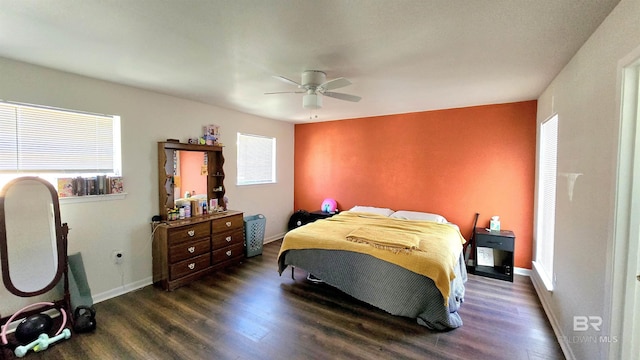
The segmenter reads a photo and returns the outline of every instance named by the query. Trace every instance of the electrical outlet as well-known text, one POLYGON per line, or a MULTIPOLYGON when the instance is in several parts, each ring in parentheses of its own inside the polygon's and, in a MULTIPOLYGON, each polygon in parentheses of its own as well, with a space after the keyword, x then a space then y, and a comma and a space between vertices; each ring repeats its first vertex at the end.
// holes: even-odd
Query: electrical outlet
POLYGON ((120 264, 122 263, 124 259, 124 255, 122 251, 120 250, 114 250, 112 254, 112 258, 114 263, 116 264, 120 264))

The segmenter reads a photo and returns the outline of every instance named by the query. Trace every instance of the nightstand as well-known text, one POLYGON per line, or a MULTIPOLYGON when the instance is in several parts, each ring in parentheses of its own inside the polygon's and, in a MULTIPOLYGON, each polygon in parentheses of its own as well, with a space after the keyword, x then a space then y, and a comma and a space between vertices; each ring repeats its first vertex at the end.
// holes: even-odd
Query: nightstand
POLYGON ((475 228, 475 258, 474 273, 483 276, 513 282, 514 257, 515 245, 515 236, 513 232, 508 230, 494 231, 490 231, 484 228, 475 228))
POLYGON ((320 219, 325 219, 333 216, 338 213, 331 213, 325 212, 321 210, 317 210, 309 213, 309 222, 313 222, 320 219))

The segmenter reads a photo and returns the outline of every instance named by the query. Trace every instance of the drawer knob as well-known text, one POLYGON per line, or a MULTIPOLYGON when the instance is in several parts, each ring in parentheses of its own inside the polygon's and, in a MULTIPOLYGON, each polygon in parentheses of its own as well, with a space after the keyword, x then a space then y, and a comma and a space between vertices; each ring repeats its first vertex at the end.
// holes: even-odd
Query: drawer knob
POLYGON ((231 250, 227 250, 229 251, 226 251, 226 255, 230 257, 232 255, 232 251, 231 250))
POLYGON ((190 263, 189 265, 188 263, 188 268, 191 270, 195 269, 195 263, 190 263))
POLYGON ((227 236, 226 239, 227 242, 231 242, 232 238, 231 236, 227 236))
POLYGON ((233 222, 226 222, 226 226, 229 227, 231 227, 232 223, 233 222))
POLYGON ((193 237, 195 234, 195 230, 190 230, 187 232, 190 237, 193 237))
POLYGON ((196 247, 192 246, 188 248, 188 252, 190 253, 194 253, 195 252, 195 248, 196 247))

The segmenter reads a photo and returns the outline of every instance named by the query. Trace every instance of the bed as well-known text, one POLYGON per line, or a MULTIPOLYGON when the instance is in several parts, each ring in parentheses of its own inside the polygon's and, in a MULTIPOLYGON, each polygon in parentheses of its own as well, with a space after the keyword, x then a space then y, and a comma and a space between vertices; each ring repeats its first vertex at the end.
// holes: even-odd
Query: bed
POLYGON ((416 319, 417 323, 430 329, 443 331, 460 327, 463 323, 457 311, 463 302, 467 275, 462 253, 462 245, 465 241, 457 226, 448 223, 444 217, 434 214, 357 206, 332 217, 310 223, 290 231, 285 235, 278 257, 278 269, 281 276, 288 266, 302 268, 314 279, 319 279, 349 295, 392 314, 416 319))

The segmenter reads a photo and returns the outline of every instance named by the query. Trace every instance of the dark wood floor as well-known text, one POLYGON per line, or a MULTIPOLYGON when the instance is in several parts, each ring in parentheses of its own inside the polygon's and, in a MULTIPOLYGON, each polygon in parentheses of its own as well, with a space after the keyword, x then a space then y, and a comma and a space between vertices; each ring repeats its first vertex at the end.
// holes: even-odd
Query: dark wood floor
POLYGON ((461 328, 447 332, 434 332, 420 326, 412 319, 396 317, 353 299, 326 285, 307 282, 304 271, 296 269, 296 281, 292 281, 289 270, 281 278, 277 273, 276 258, 281 242, 265 244, 263 255, 247 259, 243 264, 209 276, 172 292, 166 292, 152 286, 96 304, 98 328, 93 334, 77 334, 41 353, 29 353, 25 359, 510 359, 564 359, 553 332, 544 314, 529 278, 520 276, 512 283, 470 275, 467 285, 466 300, 460 311, 464 324, 461 328))

